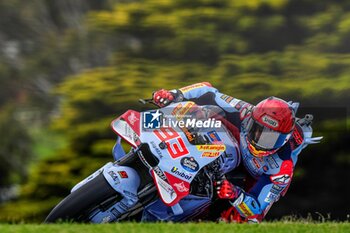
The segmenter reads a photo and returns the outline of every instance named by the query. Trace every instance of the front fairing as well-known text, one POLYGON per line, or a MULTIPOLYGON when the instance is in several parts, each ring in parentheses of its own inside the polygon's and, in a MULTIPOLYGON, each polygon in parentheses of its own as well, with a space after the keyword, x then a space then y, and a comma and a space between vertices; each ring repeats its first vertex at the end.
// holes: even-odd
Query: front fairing
POLYGON ((204 167, 217 159, 222 155, 231 159, 235 167, 239 162, 238 142, 232 137, 223 124, 217 124, 225 116, 222 110, 215 106, 198 106, 192 102, 181 102, 173 104, 161 109, 142 112, 141 113, 130 110, 125 113, 120 117, 112 122, 112 127, 115 132, 124 139, 132 146, 136 148, 144 143, 148 144, 153 155, 159 160, 159 164, 150 171, 162 200, 167 206, 172 206, 179 202, 181 199, 189 194, 191 183, 199 171, 204 167), (182 121, 193 122, 193 120, 200 123, 192 125, 173 124, 182 121))
MULTIPOLYGON (((235 164, 238 164, 239 160, 238 156, 237 143, 227 132, 227 130, 223 124, 215 126, 214 118, 218 119, 224 115, 222 111, 214 106, 197 106, 192 102, 180 102, 159 110, 163 118, 160 127, 155 129, 141 128, 140 141, 148 144, 152 152, 159 160, 158 168, 163 172, 168 182, 172 187, 174 191, 168 189, 172 198, 168 197, 167 200, 163 200, 165 204, 172 206, 189 194, 190 184, 201 169, 210 163, 219 158, 219 156, 225 153, 233 158, 235 164), (208 120, 212 121, 205 126, 195 129, 188 127, 180 127, 180 124, 176 125, 171 123, 171 121, 179 121, 194 118, 204 121, 208 120), (194 132, 204 138, 198 145, 193 138, 193 136, 190 132, 194 132)), ((153 174, 156 183, 162 182, 155 172, 153 174)), ((145 122, 144 116, 141 112, 141 122, 145 122)), ((161 191, 165 192, 164 186, 161 191)))

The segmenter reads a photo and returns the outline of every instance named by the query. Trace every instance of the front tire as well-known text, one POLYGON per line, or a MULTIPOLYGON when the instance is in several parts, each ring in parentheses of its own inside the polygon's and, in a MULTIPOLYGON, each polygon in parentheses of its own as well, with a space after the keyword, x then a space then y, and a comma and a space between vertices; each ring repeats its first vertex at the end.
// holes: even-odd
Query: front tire
POLYGON ((86 221, 88 220, 81 217, 89 210, 95 207, 107 199, 113 196, 117 196, 118 194, 108 183, 104 177, 102 173, 75 191, 71 193, 58 204, 50 213, 45 220, 45 223, 51 223, 59 221, 86 221))

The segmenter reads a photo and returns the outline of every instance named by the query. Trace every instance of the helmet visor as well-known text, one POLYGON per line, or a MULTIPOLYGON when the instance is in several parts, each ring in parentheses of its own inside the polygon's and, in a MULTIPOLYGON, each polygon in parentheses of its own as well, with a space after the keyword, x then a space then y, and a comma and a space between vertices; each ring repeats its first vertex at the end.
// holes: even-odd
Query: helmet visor
POLYGON ((284 134, 273 130, 257 122, 252 118, 251 118, 248 123, 247 130, 247 137, 248 141, 251 145, 255 147, 256 150, 263 151, 270 151, 278 149, 289 139, 290 135, 290 133, 284 134))

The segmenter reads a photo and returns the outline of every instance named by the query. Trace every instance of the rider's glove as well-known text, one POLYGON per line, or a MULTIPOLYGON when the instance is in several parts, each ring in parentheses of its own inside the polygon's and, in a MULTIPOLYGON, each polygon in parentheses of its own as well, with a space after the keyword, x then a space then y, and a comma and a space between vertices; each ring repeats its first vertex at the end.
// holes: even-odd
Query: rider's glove
POLYGON ((170 103, 174 101, 175 97, 173 93, 164 89, 162 89, 153 93, 153 100, 159 107, 163 107, 169 105, 170 103))
POLYGON ((220 199, 229 199, 231 200, 237 198, 238 194, 238 189, 231 183, 227 180, 223 180, 216 182, 216 186, 217 194, 220 199))

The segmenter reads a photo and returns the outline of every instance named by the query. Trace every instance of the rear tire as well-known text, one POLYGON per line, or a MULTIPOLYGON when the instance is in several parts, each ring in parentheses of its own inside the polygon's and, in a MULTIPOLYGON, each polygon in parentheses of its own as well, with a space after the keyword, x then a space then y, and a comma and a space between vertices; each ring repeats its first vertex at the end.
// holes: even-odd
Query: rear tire
POLYGON ((87 219, 81 218, 89 210, 97 206, 104 201, 109 198, 113 196, 117 196, 119 194, 109 185, 102 173, 75 191, 71 193, 58 204, 50 213, 45 220, 45 223, 51 223, 59 221, 87 221, 87 219))

